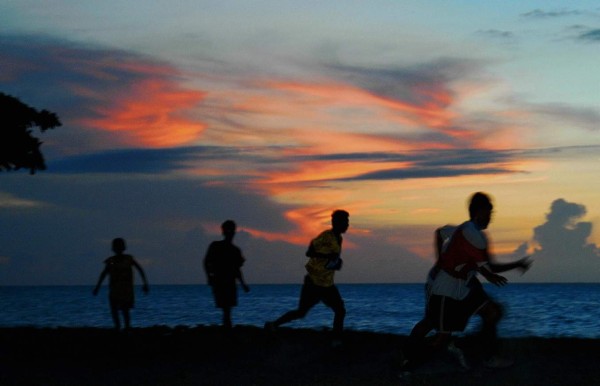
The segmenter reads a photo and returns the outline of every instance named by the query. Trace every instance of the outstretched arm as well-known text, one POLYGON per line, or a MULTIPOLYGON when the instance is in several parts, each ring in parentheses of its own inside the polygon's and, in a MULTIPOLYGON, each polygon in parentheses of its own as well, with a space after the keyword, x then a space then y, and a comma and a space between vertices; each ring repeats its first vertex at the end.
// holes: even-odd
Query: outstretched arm
POLYGON ((144 293, 148 293, 149 291, 149 287, 147 279, 145 274, 142 268, 137 262, 138 261, 133 260, 133 265, 137 270, 141 277, 143 282, 143 289, 144 293))
POLYGON ((481 273, 484 278, 491 283, 497 286, 503 286, 507 284, 507 279, 504 277, 495 273, 494 273, 488 269, 489 265, 490 264, 486 264, 486 265, 481 266, 478 268, 478 272, 481 273))
POLYGON ((499 286, 503 286, 507 283, 507 279, 502 276, 497 274, 497 272, 505 272, 511 270, 518 269, 522 271, 523 273, 529 269, 532 263, 528 255, 526 257, 510 263, 497 263, 489 262, 484 265, 479 267, 478 270, 486 280, 495 285, 499 286))
POLYGON ((101 273, 98 280, 96 285, 93 291, 93 295, 95 296, 98 294, 100 287, 108 272, 106 268, 101 272, 101 273))
POLYGON ((531 267, 532 261, 528 255, 518 260, 510 263, 501 263, 491 262, 488 264, 492 272, 497 273, 505 272, 510 270, 519 269, 523 273, 527 271, 531 267))

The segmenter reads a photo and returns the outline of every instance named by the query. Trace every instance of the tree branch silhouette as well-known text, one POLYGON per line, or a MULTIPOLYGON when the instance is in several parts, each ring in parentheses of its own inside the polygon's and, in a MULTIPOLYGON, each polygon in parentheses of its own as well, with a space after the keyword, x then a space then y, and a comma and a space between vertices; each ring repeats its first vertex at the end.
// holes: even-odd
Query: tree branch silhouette
POLYGON ((0 128, 0 171, 9 171, 24 168, 29 169, 31 175, 38 170, 46 170, 46 165, 40 149, 43 142, 31 134, 36 126, 42 132, 62 125, 57 115, 45 109, 39 111, 22 102, 17 98, 0 92, 0 113, 3 118, 0 128))

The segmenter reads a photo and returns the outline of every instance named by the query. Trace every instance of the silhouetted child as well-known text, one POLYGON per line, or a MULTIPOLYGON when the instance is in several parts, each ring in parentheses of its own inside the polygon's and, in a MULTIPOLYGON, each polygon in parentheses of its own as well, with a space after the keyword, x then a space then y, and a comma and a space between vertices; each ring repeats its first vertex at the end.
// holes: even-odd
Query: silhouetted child
POLYGON ((237 306, 237 294, 236 279, 240 282, 244 291, 249 292, 249 288, 245 282, 241 270, 244 260, 240 249, 232 243, 234 237, 236 232, 236 226, 235 222, 231 220, 227 220, 221 226, 222 232, 224 239, 219 241, 215 241, 210 244, 205 256, 204 265, 208 283, 211 286, 214 297, 216 307, 223 309, 223 327, 228 330, 232 328, 231 313, 232 307, 237 306))
POLYGON ((340 345, 346 311, 344 302, 337 288, 334 284, 334 272, 342 268, 342 261, 340 257, 342 242, 342 234, 346 232, 349 226, 349 212, 342 210, 337 210, 332 213, 331 229, 324 231, 310 242, 306 255, 309 259, 305 267, 307 271, 301 291, 298 308, 287 312, 274 321, 265 322, 265 329, 273 330, 281 325, 304 317, 310 309, 320 302, 322 302, 334 311, 332 347, 340 345))
POLYGON ((124 253, 126 247, 125 240, 121 238, 117 238, 112 241, 112 249, 115 254, 104 261, 105 267, 101 274, 95 287, 92 293, 96 296, 105 277, 109 275, 109 298, 111 313, 116 330, 120 330, 121 326, 119 315, 119 310, 122 314, 126 330, 130 328, 130 309, 134 307, 134 281, 133 268, 135 267, 139 273, 143 281, 143 289, 144 293, 149 293, 149 288, 145 274, 141 267, 132 256, 124 253))

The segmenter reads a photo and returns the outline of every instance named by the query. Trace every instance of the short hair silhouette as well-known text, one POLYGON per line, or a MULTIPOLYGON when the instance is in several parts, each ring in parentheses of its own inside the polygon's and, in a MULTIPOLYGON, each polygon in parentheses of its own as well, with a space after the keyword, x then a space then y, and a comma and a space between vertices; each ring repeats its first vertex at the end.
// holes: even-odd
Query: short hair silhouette
POLYGON ((345 219, 349 218, 349 214, 347 211, 338 209, 333 212, 331 216, 332 218, 332 220, 341 219, 345 219))
POLYGON ((126 250, 126 243, 124 239, 122 238, 114 238, 112 242, 112 250, 115 252, 122 252, 126 250))
POLYGON ((490 197, 486 194, 482 192, 477 192, 472 195, 470 200, 469 207, 469 212, 470 218, 473 218, 479 210, 485 209, 486 210, 492 210, 493 208, 490 197))
POLYGON ((227 220, 221 224, 221 227, 222 231, 235 231, 236 229, 236 223, 232 220, 227 220))

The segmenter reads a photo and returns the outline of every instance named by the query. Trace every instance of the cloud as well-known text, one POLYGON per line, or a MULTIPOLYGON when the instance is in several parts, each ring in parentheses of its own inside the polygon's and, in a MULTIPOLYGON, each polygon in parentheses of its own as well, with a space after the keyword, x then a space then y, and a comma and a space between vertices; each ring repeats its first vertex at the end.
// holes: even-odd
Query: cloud
MULTIPOLYGON (((558 281, 569 282, 581 281, 596 282, 598 269, 600 268, 600 247, 588 241, 592 231, 592 222, 579 221, 586 215, 586 209, 584 205, 569 202, 561 198, 552 202, 549 212, 546 216, 546 222, 534 228, 533 233, 533 242, 534 248, 532 256, 535 262, 526 279, 550 282, 558 281)), ((522 253, 525 248, 521 245, 518 251, 522 253)))
POLYGON ((562 103, 550 103, 546 104, 527 104, 530 111, 549 118, 554 121, 560 121, 569 123, 575 127, 585 129, 591 131, 596 131, 600 130, 600 111, 598 108, 586 107, 577 107, 562 103))
MULTIPOLYGON (((102 259, 110 252, 110 240, 115 237, 126 237, 132 253, 142 261, 153 283, 197 283, 203 281, 201 260, 209 241, 219 237, 219 224, 227 218, 235 219, 242 231, 247 228, 260 230, 266 233, 291 234, 300 233, 296 225, 287 219, 285 213, 290 207, 275 203, 265 196, 232 186, 211 186, 189 178, 166 178, 108 175, 72 175, 68 176, 44 175, 34 180, 24 175, 2 175, 6 184, 3 195, 44 204, 39 206, 0 207, 0 227, 11 230, 0 235, 0 256, 11 256, 10 260, 0 272, 0 281, 6 284, 91 284, 99 273, 102 259)), ((294 243, 281 241, 272 256, 281 258, 284 250, 298 248, 294 243)), ((253 244, 260 245, 261 251, 268 251, 271 243, 264 238, 257 237, 253 244)))
POLYGON ((504 174, 510 172, 508 169, 495 168, 461 169, 456 169, 444 167, 440 167, 438 168, 401 169, 383 170, 364 174, 345 179, 343 180, 395 180, 421 178, 437 178, 476 175, 504 174))
POLYGON ((57 134, 57 138, 63 138, 67 135, 88 138, 79 140, 79 144, 88 144, 90 137, 110 142, 111 146, 123 144, 138 144, 150 147, 172 146, 189 143, 197 139, 205 128, 205 124, 191 117, 190 110, 202 102, 205 96, 204 92, 182 87, 180 83, 184 75, 169 64, 135 53, 95 46, 88 46, 42 36, 2 35, 0 39, 0 59, 3 69, 0 85, 4 92, 21 98, 31 105, 46 108, 57 113, 65 125, 57 134))
MULTIPOLYGON (((92 173, 114 173, 118 174, 129 173, 165 174, 172 172, 184 170, 191 171, 199 171, 205 168, 216 168, 220 161, 230 164, 235 161, 241 164, 252 162, 258 163, 265 162, 268 157, 259 155, 261 152, 266 153, 277 150, 276 146, 271 149, 267 146, 263 148, 244 148, 221 146, 189 146, 187 147, 165 148, 135 148, 112 150, 65 157, 50 162, 49 173, 63 174, 92 173)), ((236 173, 231 170, 222 170, 223 175, 242 177, 240 173, 236 173)))
POLYGON ((534 10, 521 14, 521 16, 526 18, 543 19, 557 18, 569 16, 578 16, 584 14, 585 12, 578 10, 572 10, 566 9, 549 11, 540 9, 534 9, 534 10))
MULTIPOLYGON (((247 261, 243 270, 249 283, 299 283, 304 275, 305 251, 310 239, 329 226, 329 215, 332 208, 318 208, 289 215, 290 207, 275 203, 263 196, 232 187, 210 186, 188 179, 129 176, 77 176, 50 176, 45 174, 34 180, 24 175, 4 175, 10 195, 45 204, 38 207, 0 207, 0 227, 11 230, 0 234, 0 256, 10 256, 1 260, 0 281, 7 285, 48 284, 94 284, 102 267, 102 262, 110 253, 110 241, 115 237, 124 237, 128 242, 128 249, 142 264, 152 284, 180 284, 203 283, 202 259, 209 243, 220 238, 219 223, 228 218, 234 218, 240 228, 235 241, 242 249, 247 261), (304 216, 300 223, 291 220, 298 216, 304 216), (299 228, 297 224, 306 224, 307 228, 299 228)), ((391 226, 374 234, 359 229, 357 224, 353 224, 345 237, 344 256, 346 263, 344 270, 338 277, 340 282, 378 282, 421 281, 431 263, 411 250, 422 231, 411 227, 400 229, 391 226)))
POLYGON ((43 205, 43 203, 32 200, 23 199, 4 192, 0 192, 0 208, 29 208, 38 207, 43 205))
POLYGON ((578 37, 579 40, 591 42, 600 42, 600 29, 593 29, 588 31, 581 33, 578 37))
POLYGON ((325 67, 331 76, 366 91, 379 98, 390 102, 389 107, 394 109, 412 119, 418 124, 435 127, 448 125, 454 116, 448 109, 456 99, 456 93, 450 85, 454 81, 467 78, 481 73, 483 63, 474 60, 442 58, 437 60, 416 65, 393 68, 371 68, 354 66, 332 65, 325 67))
POLYGON ((487 38, 503 40, 509 41, 513 41, 516 37, 514 33, 510 31, 501 30, 493 29, 489 29, 485 30, 480 30, 476 31, 476 34, 482 37, 487 38))
POLYGON ((563 128, 566 124, 570 128, 576 128, 591 131, 598 131, 600 127, 597 122, 600 122, 600 110, 594 106, 577 106, 566 103, 533 103, 518 97, 513 97, 503 100, 509 105, 514 106, 515 111, 528 116, 546 120, 546 122, 554 124, 560 122, 563 128))

